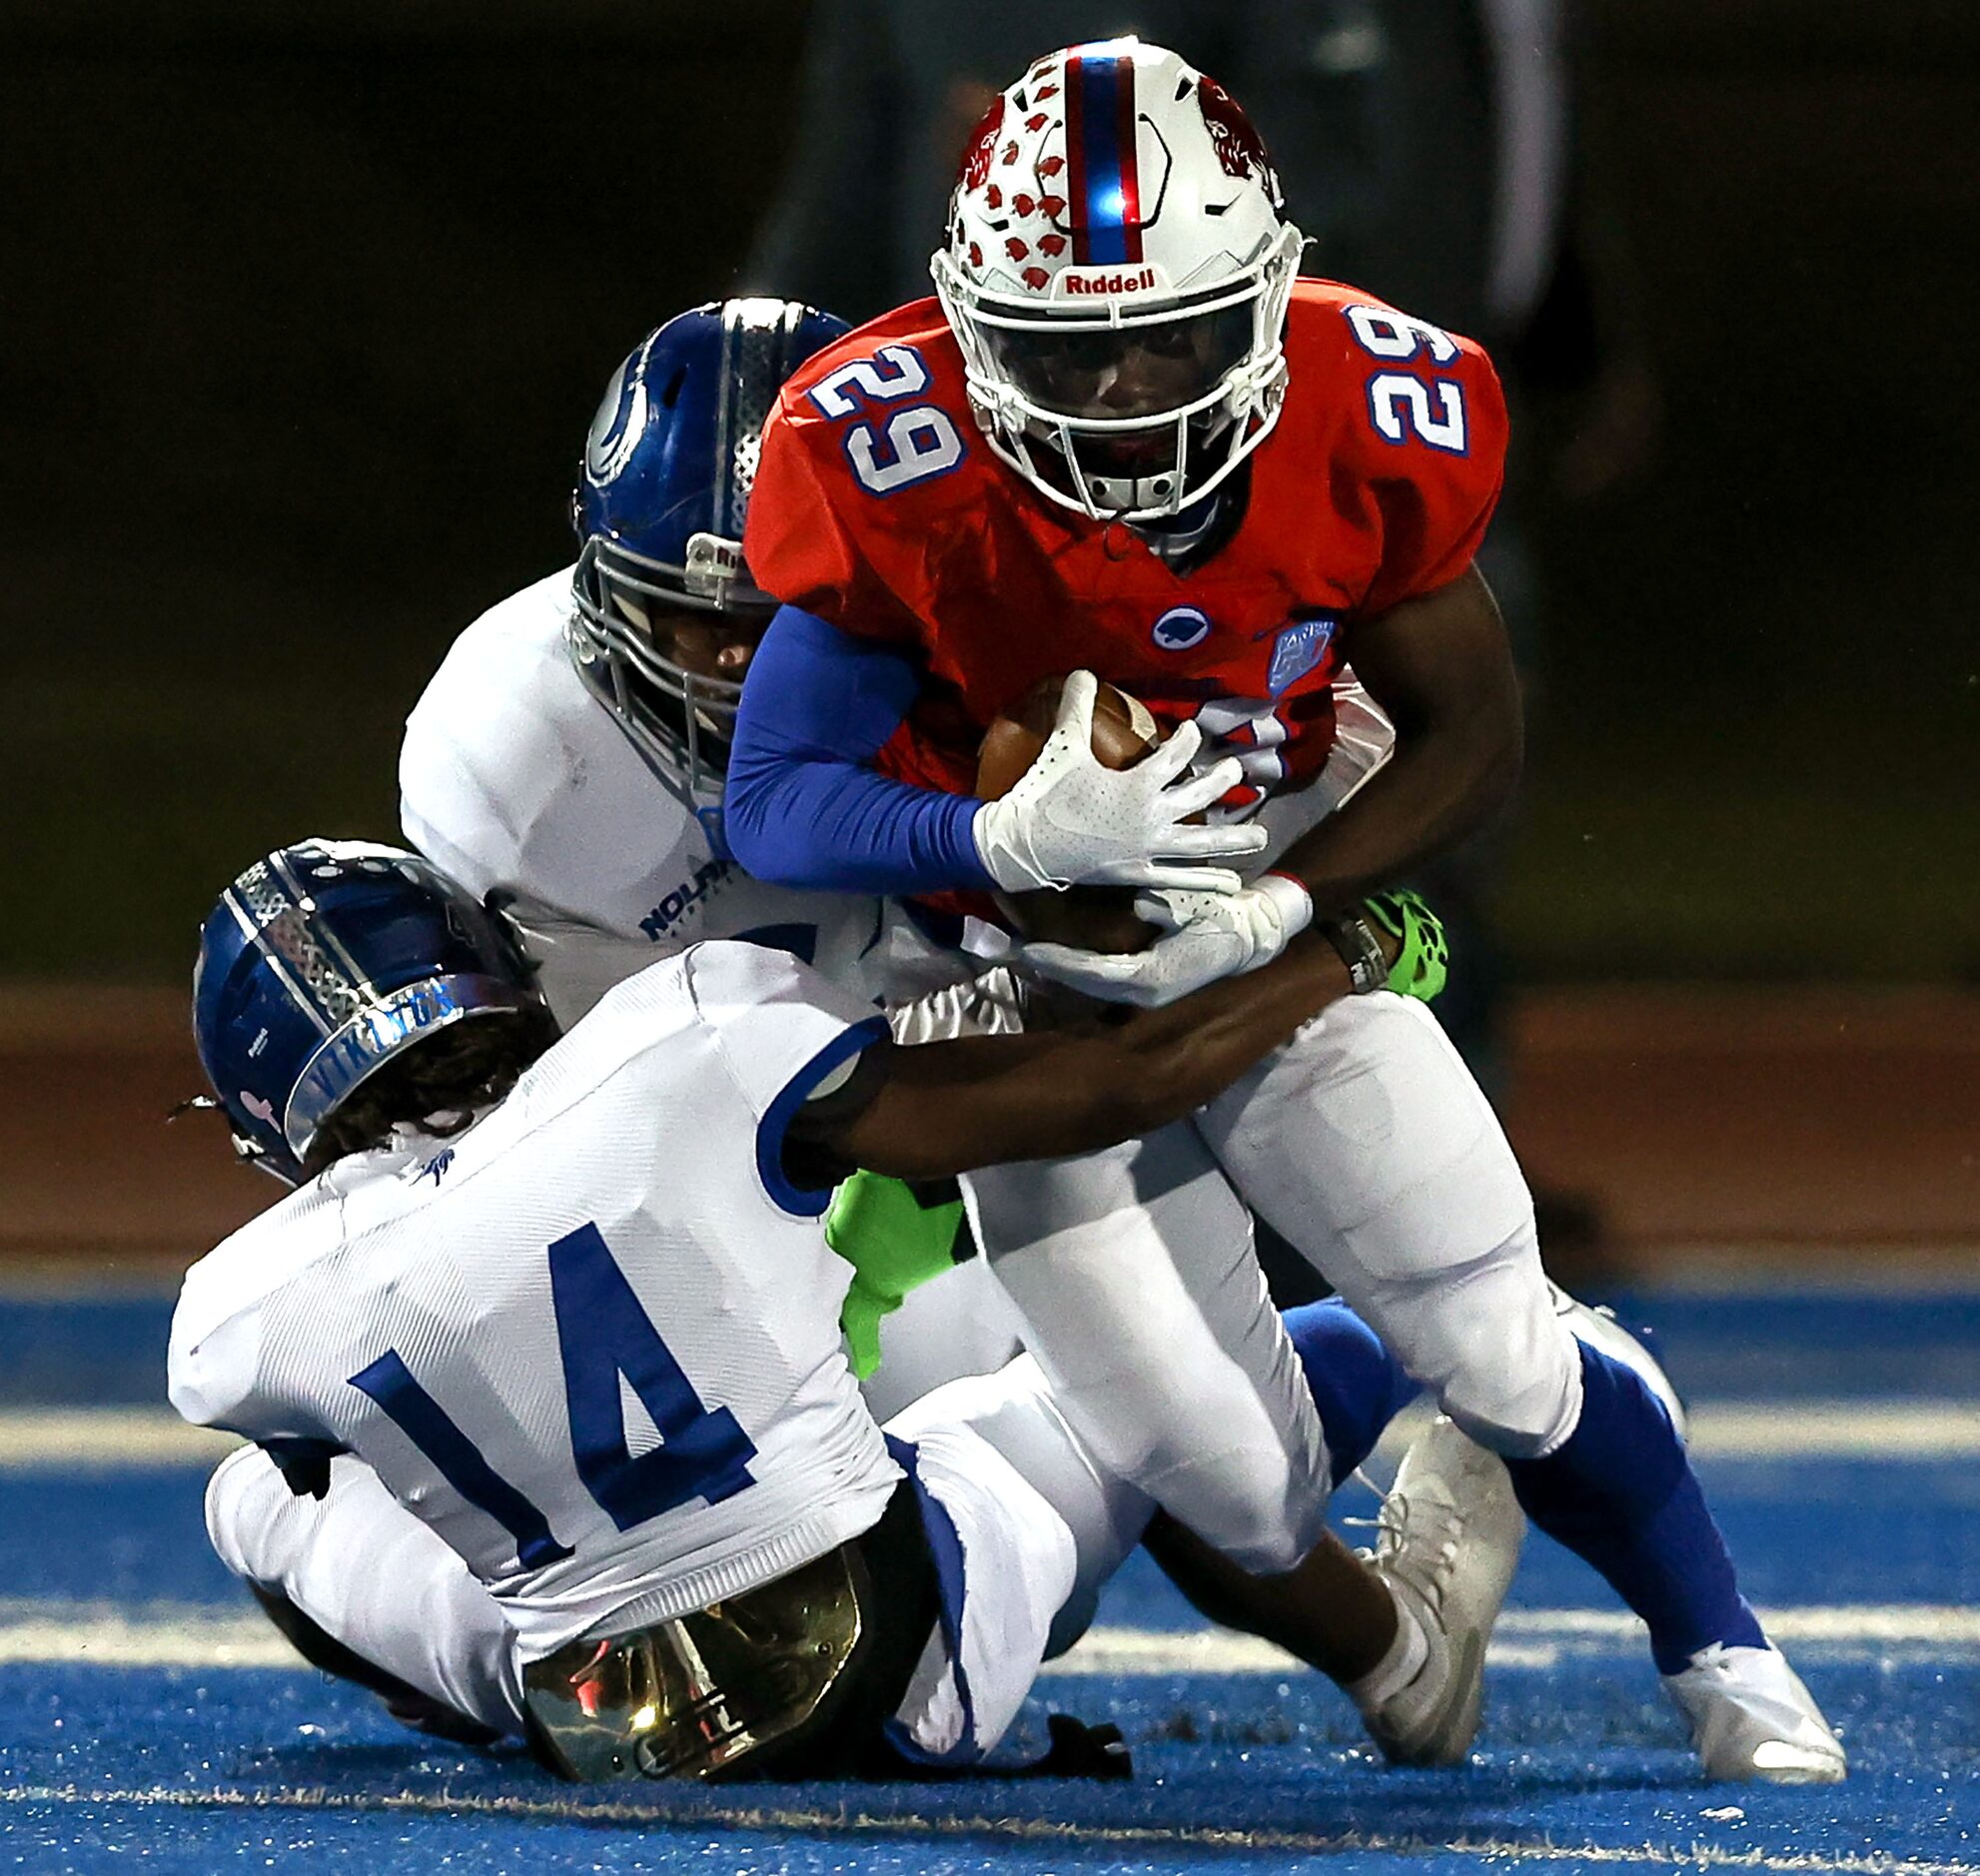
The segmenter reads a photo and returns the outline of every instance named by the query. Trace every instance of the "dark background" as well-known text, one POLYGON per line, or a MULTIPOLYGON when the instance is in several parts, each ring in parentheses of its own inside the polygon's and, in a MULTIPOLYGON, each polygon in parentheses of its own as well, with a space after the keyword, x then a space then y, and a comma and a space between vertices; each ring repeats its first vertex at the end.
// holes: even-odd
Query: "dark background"
MULTIPOLYGON (((322 1, 309 9, 183 0, 170 9, 15 3, 0 14, 0 383, 6 497, 0 504, 0 798, 8 821, 0 977, 177 981, 212 893, 254 853, 307 832, 392 834, 397 725, 451 637, 484 606, 569 557, 564 499, 590 409, 616 360, 658 318, 729 287, 787 147, 804 9, 794 0, 683 4, 322 1)), ((1637 316, 1664 407, 1660 449, 1645 475, 1590 504, 1559 499, 1542 469, 1570 415, 1534 410, 1516 446, 1545 603, 1549 658, 1503 899, 1516 959, 1529 977, 1967 980, 1980 973, 1980 654, 1967 566, 1980 524, 1980 11, 1967 0, 1605 0, 1584 7, 1583 108, 1637 288, 1637 316)))

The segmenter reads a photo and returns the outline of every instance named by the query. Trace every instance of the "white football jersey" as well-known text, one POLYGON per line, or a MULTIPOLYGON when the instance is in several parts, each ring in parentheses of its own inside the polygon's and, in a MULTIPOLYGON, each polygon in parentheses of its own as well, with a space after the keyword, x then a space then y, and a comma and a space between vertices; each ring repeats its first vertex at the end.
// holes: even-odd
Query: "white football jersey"
POLYGON ((793 952, 835 982, 877 1000, 890 987, 889 943, 917 948, 882 900, 864 895, 798 891, 758 883, 726 856, 716 791, 689 804, 657 775, 573 668, 563 635, 571 610, 570 567, 495 604, 457 640, 409 718, 400 760, 401 818, 408 841, 479 895, 498 887, 516 896, 510 910, 542 965, 541 983, 560 1022, 569 1026, 611 985, 659 957, 706 938, 745 937, 793 952))
POLYGON ((871 1526, 900 1476, 847 1369, 837 1321, 850 1270, 826 1248, 818 1220, 829 1194, 793 1190, 781 1167, 782 1132, 796 1108, 884 1030, 879 1017, 780 950, 722 943, 699 946, 628 979, 523 1075, 508 1100, 451 1142, 401 1135, 392 1147, 346 1159, 238 1232, 189 1272, 172 1330, 170 1396, 185 1416, 264 1440, 321 1439, 354 1452, 501 1598, 527 1660, 593 1629, 663 1620, 767 1581, 871 1526))

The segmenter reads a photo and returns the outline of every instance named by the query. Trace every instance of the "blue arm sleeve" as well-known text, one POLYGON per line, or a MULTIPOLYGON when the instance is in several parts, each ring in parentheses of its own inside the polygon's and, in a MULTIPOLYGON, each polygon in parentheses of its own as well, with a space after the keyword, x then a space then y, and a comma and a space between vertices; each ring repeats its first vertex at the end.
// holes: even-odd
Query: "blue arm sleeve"
POLYGON ((724 786, 724 828, 730 851, 747 872, 766 882, 796 887, 901 894, 987 889, 993 884, 975 849, 971 823, 980 801, 889 779, 868 764, 905 717, 921 684, 916 664, 896 651, 852 638, 822 619, 787 604, 778 611, 752 659, 744 686, 724 786))

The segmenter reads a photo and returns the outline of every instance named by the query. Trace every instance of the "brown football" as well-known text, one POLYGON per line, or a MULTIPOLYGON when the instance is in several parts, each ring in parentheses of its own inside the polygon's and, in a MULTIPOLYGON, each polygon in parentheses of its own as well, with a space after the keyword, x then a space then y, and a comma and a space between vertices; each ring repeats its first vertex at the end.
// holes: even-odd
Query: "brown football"
MULTIPOLYGON (((1134 913, 1132 887, 1090 886, 997 895, 1014 926, 1027 938, 1104 952, 1135 952, 1147 948, 1157 930, 1134 913)), ((998 799, 1013 787, 1036 758, 1056 723, 1064 677, 1042 679, 1015 707, 992 722, 981 743, 975 792, 983 799, 998 799)), ((1104 765, 1118 770, 1134 765, 1164 738, 1160 725, 1142 702, 1102 681, 1096 694, 1092 739, 1093 754, 1104 765)))

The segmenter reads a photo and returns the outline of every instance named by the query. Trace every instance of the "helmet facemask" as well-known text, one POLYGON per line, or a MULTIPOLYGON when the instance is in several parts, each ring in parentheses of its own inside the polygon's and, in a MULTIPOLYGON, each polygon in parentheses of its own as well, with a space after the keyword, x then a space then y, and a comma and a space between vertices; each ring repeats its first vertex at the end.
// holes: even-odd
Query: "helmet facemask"
POLYGON ((654 614, 691 610, 731 624, 753 612, 766 621, 777 601, 750 584, 740 559, 740 543, 698 533, 689 540, 686 566, 663 565, 598 534, 584 541, 573 577, 573 611, 568 630, 571 654, 587 685, 611 711, 654 772, 688 797, 703 797, 720 788, 742 687, 740 681, 692 672, 661 649, 655 637, 654 614))
POLYGON ((1284 322, 1303 239, 1289 224, 1260 258, 1202 291, 1167 294, 1155 303, 1115 300, 1089 312, 1013 300, 975 290, 944 252, 932 259, 937 292, 964 354, 968 390, 992 451, 1049 499, 1097 518, 1149 521, 1172 517, 1204 499, 1227 479, 1277 423, 1285 389, 1284 322), (1152 447, 1131 461, 1121 446, 1144 443, 1152 447))

